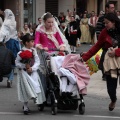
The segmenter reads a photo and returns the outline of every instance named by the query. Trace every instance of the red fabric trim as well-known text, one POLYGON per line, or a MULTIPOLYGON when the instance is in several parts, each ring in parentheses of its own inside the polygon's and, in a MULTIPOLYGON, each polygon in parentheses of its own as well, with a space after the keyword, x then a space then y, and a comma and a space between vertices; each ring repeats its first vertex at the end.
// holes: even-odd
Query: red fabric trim
POLYGON ((74 32, 70 32, 70 34, 77 34, 77 31, 72 31, 74 32))

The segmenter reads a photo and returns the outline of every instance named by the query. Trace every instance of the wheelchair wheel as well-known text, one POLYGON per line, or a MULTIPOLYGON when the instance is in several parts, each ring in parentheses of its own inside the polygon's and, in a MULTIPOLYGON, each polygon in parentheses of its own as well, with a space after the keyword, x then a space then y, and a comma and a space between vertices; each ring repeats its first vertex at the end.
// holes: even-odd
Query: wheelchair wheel
POLYGON ((38 109, 39 111, 43 111, 44 109, 44 104, 40 104, 39 106, 38 104, 38 109))
POLYGON ((57 113, 57 104, 55 102, 51 107, 51 113, 52 115, 56 115, 57 113))
POLYGON ((83 115, 85 112, 85 104, 83 103, 82 102, 79 106, 79 114, 83 115))

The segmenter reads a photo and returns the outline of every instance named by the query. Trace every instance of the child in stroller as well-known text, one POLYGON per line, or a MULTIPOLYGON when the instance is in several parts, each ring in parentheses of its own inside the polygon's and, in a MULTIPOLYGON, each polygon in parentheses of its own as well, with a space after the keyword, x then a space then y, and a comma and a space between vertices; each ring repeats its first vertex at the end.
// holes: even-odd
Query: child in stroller
POLYGON ((54 116, 57 112, 57 109, 68 110, 76 110, 78 107, 78 102, 80 99, 81 103, 79 106, 79 112, 80 114, 84 114, 85 110, 85 106, 83 98, 83 94, 86 94, 86 87, 90 78, 90 77, 87 70, 85 65, 81 62, 80 57, 79 55, 71 54, 69 54, 65 56, 58 56, 50 57, 50 65, 47 65, 46 60, 44 54, 44 52, 41 52, 42 56, 44 59, 46 71, 47 81, 47 88, 48 88, 47 92, 50 97, 51 101, 51 111, 54 116), (80 98, 77 96, 80 95, 80 98), (80 70, 82 71, 79 71, 80 70))

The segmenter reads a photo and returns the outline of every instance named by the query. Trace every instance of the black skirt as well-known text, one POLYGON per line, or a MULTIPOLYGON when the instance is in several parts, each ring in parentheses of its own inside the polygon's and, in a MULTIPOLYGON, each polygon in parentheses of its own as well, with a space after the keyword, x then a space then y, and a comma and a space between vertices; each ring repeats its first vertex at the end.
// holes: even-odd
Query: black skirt
POLYGON ((76 47, 77 38, 77 34, 71 34, 68 41, 70 43, 68 44, 76 47))

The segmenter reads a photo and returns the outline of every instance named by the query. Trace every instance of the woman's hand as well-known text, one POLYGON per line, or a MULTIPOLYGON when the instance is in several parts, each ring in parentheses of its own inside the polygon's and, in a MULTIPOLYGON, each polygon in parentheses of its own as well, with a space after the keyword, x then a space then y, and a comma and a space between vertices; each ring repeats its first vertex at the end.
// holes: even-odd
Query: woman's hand
POLYGON ((60 46, 60 51, 62 51, 62 53, 65 49, 65 47, 63 45, 61 48, 60 46))
POLYGON ((30 64, 26 64, 25 66, 27 70, 28 69, 30 68, 30 64))
POLYGON ((46 51, 50 50, 46 47, 42 48, 46 51))
POLYGON ((30 66, 27 70, 28 73, 32 73, 32 68, 30 66))
POLYGON ((111 48, 109 48, 109 52, 108 53, 109 57, 114 57, 115 55, 115 49, 111 48))
POLYGON ((87 53, 88 52, 81 52, 80 54, 81 58, 83 55, 87 53))
POLYGON ((32 71, 32 67, 31 69, 30 64, 27 64, 25 65, 27 73, 31 73, 32 71))
POLYGON ((36 47, 39 49, 43 49, 42 45, 40 45, 36 47))

